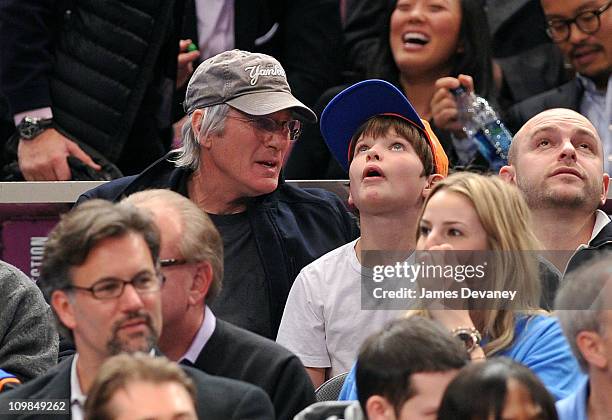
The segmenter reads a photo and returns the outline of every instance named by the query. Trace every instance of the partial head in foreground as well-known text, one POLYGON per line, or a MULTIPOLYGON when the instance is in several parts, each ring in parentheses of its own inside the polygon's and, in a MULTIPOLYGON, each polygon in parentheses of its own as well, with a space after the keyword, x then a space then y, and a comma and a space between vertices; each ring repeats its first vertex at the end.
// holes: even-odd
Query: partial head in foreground
POLYGON ((431 320, 417 316, 393 320, 381 331, 369 337, 362 346, 357 362, 356 377, 359 401, 364 412, 370 420, 379 419, 394 419, 401 420, 434 418, 444 389, 461 368, 468 363, 469 357, 462 343, 453 337, 438 324, 431 320))
POLYGON ((85 420, 129 420, 140 419, 163 420, 197 420, 196 407, 196 392, 193 382, 178 365, 162 357, 154 357, 141 353, 130 355, 125 354, 112 357, 103 364, 88 395, 85 406, 85 420))

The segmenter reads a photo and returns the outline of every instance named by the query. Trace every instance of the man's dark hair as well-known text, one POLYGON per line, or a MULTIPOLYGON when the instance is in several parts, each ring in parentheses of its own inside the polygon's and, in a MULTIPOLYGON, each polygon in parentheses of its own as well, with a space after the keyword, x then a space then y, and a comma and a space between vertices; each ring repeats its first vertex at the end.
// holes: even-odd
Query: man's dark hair
POLYGON ((485 362, 471 364, 462 370, 448 386, 444 394, 438 413, 438 420, 487 420, 491 418, 500 419, 504 408, 509 380, 513 380, 525 387, 535 406, 540 408, 539 420, 558 420, 554 399, 534 373, 528 368, 508 358, 500 357, 485 362))
POLYGON ((385 398, 394 406, 396 413, 400 412, 402 405, 413 396, 415 391, 411 383, 411 375, 423 372, 443 372, 461 368, 468 363, 469 357, 464 345, 436 322, 419 316, 413 316, 395 320, 387 324, 383 330, 369 337, 362 346, 357 362, 356 375, 358 398, 364 412, 366 412, 366 402, 372 395, 379 395, 385 398))
MULTIPOLYGON (((46 299, 50 304, 53 291, 64 289, 72 285, 71 269, 83 264, 92 250, 104 239, 121 237, 129 233, 135 233, 141 235, 149 248, 154 264, 158 265, 160 242, 160 238, 158 230, 151 218, 141 212, 130 204, 115 204, 105 200, 91 200, 62 216, 60 221, 51 232, 45 245, 43 261, 41 267, 41 276, 38 283, 46 299)), ((57 319, 60 332, 72 338, 72 333, 57 319)))

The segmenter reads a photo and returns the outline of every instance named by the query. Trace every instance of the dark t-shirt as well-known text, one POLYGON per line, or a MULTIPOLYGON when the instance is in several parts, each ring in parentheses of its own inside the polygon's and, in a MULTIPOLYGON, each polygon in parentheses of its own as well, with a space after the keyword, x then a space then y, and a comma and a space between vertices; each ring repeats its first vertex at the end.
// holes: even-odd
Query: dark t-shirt
POLYGON ((209 305, 217 317, 240 327, 244 328, 268 338, 273 339, 270 311, 270 296, 269 287, 256 245, 250 224, 246 213, 228 215, 209 215, 223 238, 224 250, 224 277, 221 293, 209 305))

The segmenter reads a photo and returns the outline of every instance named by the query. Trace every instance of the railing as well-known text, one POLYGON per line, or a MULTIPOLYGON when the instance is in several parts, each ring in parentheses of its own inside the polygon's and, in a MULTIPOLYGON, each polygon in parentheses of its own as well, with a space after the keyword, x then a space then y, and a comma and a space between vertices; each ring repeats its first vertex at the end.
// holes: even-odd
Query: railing
MULTIPOLYGON (((35 280, 39 277, 39 269, 42 258, 43 247, 48 233, 58 221, 61 214, 69 210, 81 194, 103 183, 103 182, 86 181, 70 182, 26 182, 0 183, 0 258, 16 266, 35 280)), ((329 190, 337 194, 346 202, 348 195, 348 181, 344 180, 296 180, 287 182, 303 188, 317 187, 329 190)), ((612 214, 612 189, 608 194, 608 200, 604 209, 608 214, 612 214)))

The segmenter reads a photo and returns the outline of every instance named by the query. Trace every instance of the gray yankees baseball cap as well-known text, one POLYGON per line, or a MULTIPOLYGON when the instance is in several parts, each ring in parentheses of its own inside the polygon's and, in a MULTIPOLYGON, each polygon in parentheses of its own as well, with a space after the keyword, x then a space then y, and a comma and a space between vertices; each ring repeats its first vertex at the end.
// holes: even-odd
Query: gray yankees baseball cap
POLYGON ((265 54, 255 53, 234 49, 214 56, 202 62, 195 71, 188 84, 184 104, 184 111, 189 114, 196 109, 225 103, 245 113, 252 115, 264 115, 290 108, 301 119, 315 123, 318 119, 313 111, 293 96, 287 81, 285 72, 280 63, 274 58, 265 54))

